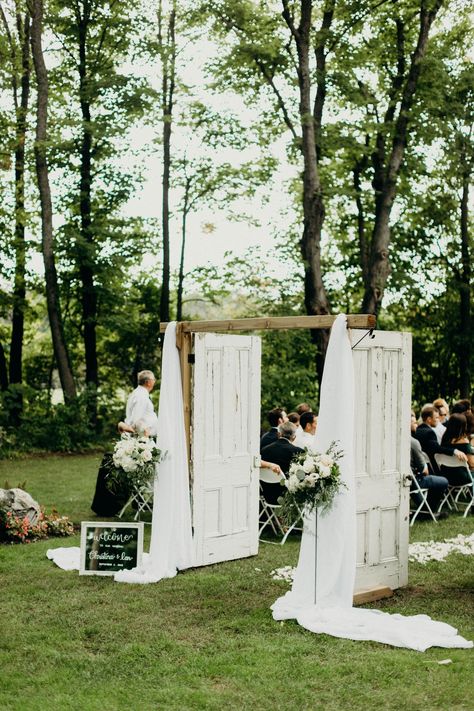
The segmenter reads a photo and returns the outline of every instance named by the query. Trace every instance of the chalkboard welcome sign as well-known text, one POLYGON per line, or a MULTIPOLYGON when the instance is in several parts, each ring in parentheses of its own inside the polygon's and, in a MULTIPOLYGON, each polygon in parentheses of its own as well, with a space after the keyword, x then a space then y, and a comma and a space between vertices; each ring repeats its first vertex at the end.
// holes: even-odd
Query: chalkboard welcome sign
POLYGON ((143 523, 81 522, 81 552, 80 575, 111 575, 120 570, 134 568, 141 565, 143 548, 143 523))

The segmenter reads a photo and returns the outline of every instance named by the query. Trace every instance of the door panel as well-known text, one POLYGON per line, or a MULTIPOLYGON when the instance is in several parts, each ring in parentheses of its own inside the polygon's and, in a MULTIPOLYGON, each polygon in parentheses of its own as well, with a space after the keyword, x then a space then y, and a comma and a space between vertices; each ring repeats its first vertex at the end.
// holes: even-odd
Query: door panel
POLYGON ((193 501, 193 523, 197 565, 201 565, 253 555, 258 552, 258 469, 255 465, 259 450, 260 378, 260 338, 222 334, 195 334, 195 347, 192 444, 193 501))
MULTIPOLYGON (((375 331, 375 339, 364 339, 353 351, 356 393, 355 431, 356 484, 357 490, 357 565, 356 590, 379 586, 388 586, 394 589, 407 584, 409 513, 409 490, 406 485, 406 476, 409 472, 410 433, 409 426, 411 403, 411 335, 406 333, 375 331)), ((360 333, 352 333, 353 344, 359 340, 360 333)))

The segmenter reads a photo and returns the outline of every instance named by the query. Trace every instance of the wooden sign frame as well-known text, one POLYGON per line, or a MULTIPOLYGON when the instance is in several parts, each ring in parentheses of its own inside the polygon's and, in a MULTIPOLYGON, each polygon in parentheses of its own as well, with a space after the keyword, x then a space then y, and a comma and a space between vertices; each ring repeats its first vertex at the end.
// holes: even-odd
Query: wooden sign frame
POLYGON ((111 576, 117 572, 142 566, 143 550, 144 522, 117 522, 83 521, 81 527, 80 564, 79 575, 88 575, 111 576), (89 567, 87 563, 92 555, 97 562, 97 567, 89 567), (125 547, 131 543, 133 544, 131 552, 125 547), (129 555, 135 551, 135 555, 128 561, 129 555), (126 530, 135 532, 135 534, 126 534, 126 530), (130 535, 132 535, 131 540, 123 540, 130 535), (90 539, 90 530, 95 531, 90 539), (119 565, 123 561, 128 565, 119 565), (107 531, 112 532, 107 536, 107 531), (92 539, 92 545, 88 544, 92 539))

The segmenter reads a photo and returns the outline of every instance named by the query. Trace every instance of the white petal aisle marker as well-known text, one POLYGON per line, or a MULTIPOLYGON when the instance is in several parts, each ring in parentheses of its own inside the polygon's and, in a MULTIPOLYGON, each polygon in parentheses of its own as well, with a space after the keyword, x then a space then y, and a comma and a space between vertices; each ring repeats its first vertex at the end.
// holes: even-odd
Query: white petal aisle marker
MULTIPOLYGON (((433 561, 444 562, 449 553, 458 552, 464 555, 474 555, 474 533, 467 536, 460 534, 453 538, 446 539, 440 542, 430 541, 420 542, 416 542, 409 545, 409 561, 424 564, 433 561)), ((291 566, 285 566, 271 571, 270 575, 273 580, 278 580, 292 583, 293 581, 296 568, 291 566)))
POLYGON ((460 535, 440 542, 429 541, 410 544, 409 549, 409 561, 425 564, 433 560, 444 562, 447 556, 453 552, 458 552, 464 555, 474 555, 474 533, 469 536, 460 535))
POLYGON ((473 644, 457 634, 457 630, 450 625, 432 620, 426 614, 409 617, 352 607, 356 562, 356 513, 354 483, 353 431, 354 411, 354 379, 352 355, 345 315, 339 315, 332 326, 322 381, 316 447, 323 453, 335 439, 345 454, 340 461, 341 477, 346 486, 336 496, 329 512, 314 512, 305 518, 299 558, 291 590, 276 600, 272 607, 274 620, 296 619, 300 625, 311 631, 354 640, 370 640, 421 651, 433 646, 471 648, 473 644), (340 404, 344 403, 345 416, 341 417, 340 404))

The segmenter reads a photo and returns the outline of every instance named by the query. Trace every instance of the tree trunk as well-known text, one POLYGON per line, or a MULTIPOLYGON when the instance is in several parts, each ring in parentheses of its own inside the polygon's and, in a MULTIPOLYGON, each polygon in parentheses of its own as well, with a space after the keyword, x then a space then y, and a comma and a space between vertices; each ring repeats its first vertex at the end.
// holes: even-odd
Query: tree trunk
POLYGON ((182 321, 182 316, 183 285, 184 277, 184 261, 186 240, 187 218, 189 210, 189 196, 191 180, 187 177, 185 181, 184 201, 182 213, 182 233, 180 257, 177 296, 177 321, 182 321))
POLYGON ((369 269, 362 306, 362 313, 379 314, 385 288, 390 272, 389 251, 391 238, 390 221, 391 213, 396 194, 397 183, 407 141, 410 112, 413 105, 422 63, 425 56, 430 29, 443 0, 436 0, 431 10, 427 10, 424 0, 421 0, 420 23, 417 45, 411 57, 411 61, 407 77, 403 80, 404 60, 401 54, 403 50, 403 25, 397 20, 397 38, 399 50, 398 72, 394 80, 393 93, 385 118, 384 124, 377 138, 377 148, 375 154, 376 165, 373 185, 376 197, 375 204, 375 220, 372 235, 369 269), (398 115, 394 126, 391 152, 387 164, 385 164, 385 144, 383 136, 388 132, 392 124, 396 93, 402 87, 402 95, 398 115))
POLYGON ((170 219, 169 200, 171 159, 171 142, 175 81, 176 48, 175 39, 176 2, 174 2, 168 19, 166 41, 163 35, 163 10, 162 5, 160 1, 158 16, 158 32, 163 74, 162 79, 163 163, 162 186, 162 226, 163 256, 162 279, 160 306, 160 321, 165 322, 170 321, 170 219))
POLYGON ((8 386, 8 370, 7 365, 4 348, 0 342, 0 390, 3 391, 7 390, 8 386))
MULTIPOLYGON (((88 92, 87 61, 86 57, 87 47, 87 35, 90 19, 88 12, 84 9, 84 13, 80 18, 78 25, 79 47, 79 92, 82 120, 82 132, 80 156, 80 222, 81 226, 80 241, 78 248, 79 270, 81 282, 81 296, 86 375, 86 385, 92 386, 94 393, 98 386, 98 369, 96 328, 97 324, 97 295, 94 280, 95 246, 92 225, 92 201, 91 197, 92 183, 92 143, 91 110, 88 92)), ((91 408, 91 418, 95 423, 96 417, 96 408, 95 397, 93 394, 91 408)))
POLYGON ((46 150, 48 105, 48 77, 43 55, 42 42, 43 0, 32 0, 32 14, 31 43, 33 59, 37 81, 37 114, 36 137, 34 152, 41 207, 42 247, 45 275, 48 314, 52 337, 53 347, 65 400, 70 400, 76 397, 76 389, 64 337, 54 253, 54 247, 52 217, 52 206, 46 150))
MULTIPOLYGON (((22 55, 21 93, 19 105, 15 96, 16 122, 15 176, 15 268, 13 293, 12 326, 10 349, 9 374, 11 383, 22 383, 22 366, 25 301, 26 246, 25 241, 25 142, 27 127, 27 116, 30 88, 30 17, 27 12, 23 19, 19 13, 17 17, 17 27, 22 55)), ((20 417, 22 406, 21 397, 18 402, 19 411, 13 414, 15 421, 20 417)))
MULTIPOLYGON (((312 14, 313 4, 312 0, 301 0, 301 14, 299 26, 296 27, 287 2, 283 0, 283 16, 295 40, 298 59, 298 79, 300 99, 299 110, 302 135, 303 173, 303 232, 300 245, 305 271, 304 287, 306 312, 310 315, 324 315, 330 313, 330 307, 322 278, 321 257, 321 234, 325 211, 319 173, 318 162, 321 152, 320 142, 323 110, 326 92, 325 45, 333 14, 334 2, 329 2, 325 12, 315 51, 317 68, 317 87, 314 108, 311 103, 311 80, 309 55, 311 44, 312 14)), ((321 381, 324 363, 329 337, 329 330, 318 330, 311 335, 318 348, 316 367, 318 380, 321 381)))
POLYGON ((170 242, 169 219, 169 198, 170 176, 171 148, 171 116, 163 115, 163 163, 162 186, 162 226, 163 256, 162 279, 160 305, 160 321, 167 322, 170 320, 170 242))
MULTIPOLYGON (((469 235, 469 188, 471 176, 467 165, 467 161, 463 159, 464 165, 462 195, 460 205, 460 224, 462 265, 460 273, 459 291, 460 297, 460 339, 459 358, 460 378, 459 385, 461 398, 471 398, 471 365, 472 343, 471 313, 470 290, 471 269, 469 235)), ((461 149, 465 151, 464 144, 461 149)))

